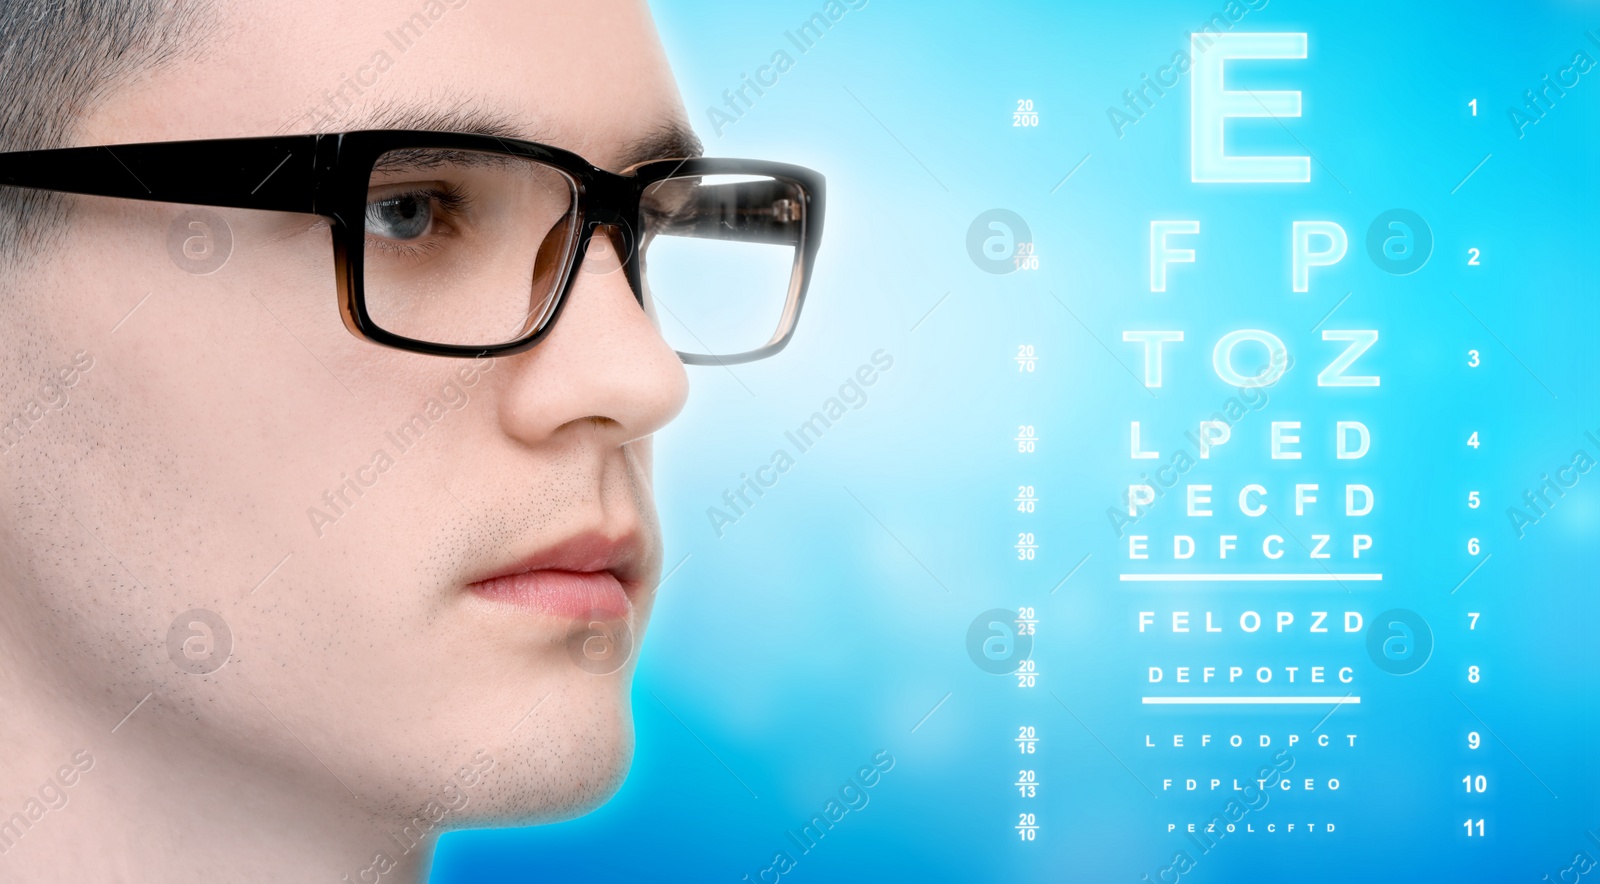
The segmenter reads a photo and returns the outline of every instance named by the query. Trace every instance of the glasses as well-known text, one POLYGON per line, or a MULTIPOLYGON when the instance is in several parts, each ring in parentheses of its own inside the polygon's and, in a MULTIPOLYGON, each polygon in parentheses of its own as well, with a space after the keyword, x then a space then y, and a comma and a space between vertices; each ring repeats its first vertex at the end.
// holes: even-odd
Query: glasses
POLYGON ((531 142, 452 132, 376 130, 333 134, 76 147, 0 154, 0 185, 118 198, 321 215, 331 224, 335 274, 343 322, 360 339, 403 350, 455 358, 506 355, 529 350, 548 335, 569 296, 597 231, 615 254, 635 296, 685 363, 732 364, 763 358, 783 349, 793 334, 819 245, 823 219, 824 178, 806 167, 752 160, 695 158, 649 161, 612 174, 567 151, 531 142))

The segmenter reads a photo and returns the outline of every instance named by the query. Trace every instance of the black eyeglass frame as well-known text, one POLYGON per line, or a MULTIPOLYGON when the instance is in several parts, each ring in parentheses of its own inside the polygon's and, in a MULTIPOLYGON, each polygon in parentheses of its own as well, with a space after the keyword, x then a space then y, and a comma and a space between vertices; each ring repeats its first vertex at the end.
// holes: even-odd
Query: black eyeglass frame
POLYGON ((825 178, 802 166, 758 160, 713 158, 662 159, 637 164, 620 174, 601 169, 573 152, 534 142, 467 133, 387 129, 325 134, 139 143, 0 153, 0 185, 86 195, 192 205, 315 214, 330 222, 341 316, 348 330, 362 340, 403 350, 439 356, 473 358, 517 354, 536 346, 553 328, 573 286, 595 231, 605 225, 621 231, 627 249, 619 256, 636 300, 645 305, 642 249, 637 236, 644 227, 640 200, 648 187, 664 180, 709 175, 765 176, 794 185, 802 202, 795 264, 780 325, 766 345, 741 353, 717 355, 678 353, 689 364, 736 364, 764 358, 781 350, 792 338, 819 248, 823 221, 825 178), (547 319, 513 341, 493 345, 475 346, 436 343, 393 334, 374 323, 366 307, 362 273, 369 180, 377 160, 387 152, 409 149, 443 149, 499 154, 538 161, 566 173, 576 188, 576 234, 571 240, 547 319))

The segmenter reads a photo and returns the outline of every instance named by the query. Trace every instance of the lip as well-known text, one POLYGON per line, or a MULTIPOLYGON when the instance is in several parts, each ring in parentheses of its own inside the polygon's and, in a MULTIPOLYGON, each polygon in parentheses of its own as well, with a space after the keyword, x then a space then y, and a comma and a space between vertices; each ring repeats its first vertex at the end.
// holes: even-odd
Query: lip
POLYGON ((642 585, 646 551, 639 533, 631 531, 617 536, 590 530, 501 566, 468 584, 466 589, 481 598, 527 611, 570 620, 598 616, 608 619, 625 619, 632 613, 632 599, 642 585))

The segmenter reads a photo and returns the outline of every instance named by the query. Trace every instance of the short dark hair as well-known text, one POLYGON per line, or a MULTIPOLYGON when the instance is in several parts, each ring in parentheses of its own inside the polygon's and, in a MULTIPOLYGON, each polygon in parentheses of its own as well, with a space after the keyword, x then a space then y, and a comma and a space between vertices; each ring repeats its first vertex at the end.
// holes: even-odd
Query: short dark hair
MULTIPOLYGON (((206 0, 0 0, 0 152, 68 146, 77 122, 135 73, 170 62, 194 47, 206 0)), ((0 257, 10 257, 42 246, 65 220, 66 201, 55 193, 0 186, 0 257)))

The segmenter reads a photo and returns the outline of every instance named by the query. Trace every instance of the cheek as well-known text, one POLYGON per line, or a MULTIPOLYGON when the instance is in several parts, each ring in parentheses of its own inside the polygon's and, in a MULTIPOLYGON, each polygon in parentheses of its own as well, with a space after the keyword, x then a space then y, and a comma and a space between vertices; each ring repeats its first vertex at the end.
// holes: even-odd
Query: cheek
MULTIPOLYGON (((57 273, 40 299, 61 317, 38 361, 51 364, 82 350, 96 360, 35 446, 18 452, 36 475, 51 477, 36 506, 22 511, 6 537, 17 584, 32 587, 26 616, 45 651, 89 685, 141 671, 160 680, 188 678, 167 659, 166 632, 176 614, 197 607, 219 612, 258 649, 287 652, 317 633, 316 623, 259 634, 248 629, 255 607, 313 605, 311 595, 251 593, 288 554, 321 566, 328 583, 349 589, 362 584, 352 576, 375 557, 368 550, 309 549, 306 507, 358 461, 350 454, 367 446, 371 415, 383 402, 357 399, 346 388, 371 390, 375 349, 349 336, 337 315, 328 231, 302 216, 217 210, 209 218, 210 248, 226 251, 218 266, 201 275, 168 249, 170 231, 189 234, 188 207, 88 199, 77 207, 57 273), (62 593, 51 587, 90 587, 90 592, 62 593)), ((274 578, 293 587, 296 568, 291 559, 274 578)))
POLYGON ((352 339, 343 329, 336 308, 333 265, 327 231, 304 216, 222 210, 198 212, 188 206, 122 206, 119 211, 94 214, 79 227, 83 241, 123 243, 106 251, 105 263, 129 269, 140 285, 98 285, 93 277, 81 282, 94 296, 93 310, 122 324, 85 345, 105 358, 85 394, 107 437, 95 464, 101 475, 140 489, 141 507, 151 519, 216 542, 215 555, 228 555, 221 545, 241 522, 264 527, 269 536, 293 524, 299 496, 291 493, 359 413, 337 372, 349 368, 352 339), (210 255, 199 274, 184 251, 210 255), (204 237, 204 245, 184 242, 204 237))

